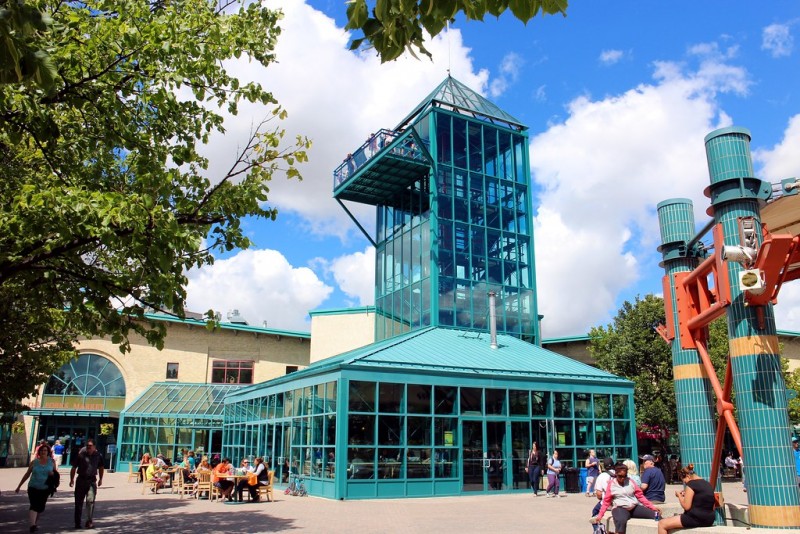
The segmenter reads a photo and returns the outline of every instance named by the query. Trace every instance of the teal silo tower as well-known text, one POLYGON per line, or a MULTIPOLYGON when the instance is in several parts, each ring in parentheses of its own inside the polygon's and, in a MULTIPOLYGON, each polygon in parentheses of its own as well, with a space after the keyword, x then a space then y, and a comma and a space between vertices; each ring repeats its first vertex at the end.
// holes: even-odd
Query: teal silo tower
MULTIPOLYGON (((756 527, 800 528, 800 499, 789 439, 789 424, 785 383, 782 376, 776 326, 771 302, 761 306, 749 306, 740 285, 741 265, 729 261, 729 282, 731 289, 731 303, 727 311, 730 356, 748 488, 750 522, 756 527)), ((766 195, 760 189, 771 187, 754 177, 750 152, 750 133, 746 128, 728 127, 711 132, 705 138, 710 184, 706 191, 711 201, 709 212, 723 228, 724 245, 757 249, 762 241, 760 203, 766 195)))
POLYGON ((437 326, 479 331, 489 331, 490 293, 495 295, 496 330, 540 345, 540 339, 535 284, 529 160, 527 129, 516 119, 450 75, 405 118, 393 129, 384 129, 372 135, 334 171, 334 197, 376 248, 376 341, 424 327, 437 326), (351 213, 344 201, 376 206, 377 231, 373 237, 351 213))

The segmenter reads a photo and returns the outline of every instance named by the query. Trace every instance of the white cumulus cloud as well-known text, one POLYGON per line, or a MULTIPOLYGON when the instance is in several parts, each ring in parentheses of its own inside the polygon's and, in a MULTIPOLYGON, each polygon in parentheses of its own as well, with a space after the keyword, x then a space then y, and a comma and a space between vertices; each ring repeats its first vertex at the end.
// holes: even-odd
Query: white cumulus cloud
POLYGON ((193 311, 204 312, 210 309, 221 312, 224 319, 230 310, 237 309, 250 325, 261 326, 265 320, 269 327, 292 330, 308 331, 311 324, 307 321, 308 311, 317 307, 329 296, 333 288, 325 284, 309 267, 293 267, 280 252, 272 250, 244 250, 230 258, 218 260, 212 265, 190 271, 187 289, 187 308, 193 311))
POLYGON ((624 55, 624 51, 613 49, 608 50, 603 50, 600 55, 599 58, 600 63, 607 65, 612 65, 618 62, 622 59, 624 55))
POLYGON ((489 95, 494 98, 498 97, 504 93, 510 85, 517 81, 521 67, 524 63, 524 59, 517 53, 511 52, 504 56, 499 67, 499 75, 490 82, 489 87, 489 95))
POLYGON ((703 222, 708 201, 701 193, 708 180, 703 138, 711 130, 731 123, 714 98, 721 91, 745 92, 748 83, 746 71, 722 62, 707 60, 694 71, 674 62, 656 63, 653 84, 644 84, 620 94, 594 100, 584 95, 570 102, 567 118, 531 140, 532 178, 541 190, 536 203, 535 233, 539 311, 544 315, 543 336, 550 337, 579 334, 608 321, 616 310, 615 300, 660 259, 655 251, 660 239, 655 205, 669 198, 692 198, 698 222, 703 222))
POLYGON ((329 269, 338 285, 347 296, 356 300, 355 304, 359 306, 370 305, 374 303, 375 283, 374 273, 375 269, 375 249, 371 246, 367 246, 364 251, 338 257, 330 262, 329 269))
POLYGON ((765 27, 762 31, 762 43, 761 48, 769 52, 774 58, 790 56, 793 50, 794 40, 788 24, 782 24, 776 23, 765 27))
MULTIPOLYGON (((276 49, 277 62, 265 69, 244 59, 226 64, 232 73, 244 81, 258 81, 271 92, 288 113, 288 120, 284 122, 288 140, 299 134, 310 137, 314 144, 309 153, 310 162, 302 166, 303 181, 287 181, 276 175, 271 183, 269 204, 285 212, 295 212, 303 218, 311 231, 321 235, 347 236, 359 232, 332 196, 333 172, 348 153, 354 152, 371 134, 381 128, 393 128, 447 76, 449 70, 456 79, 479 91, 488 92, 488 71, 474 69, 469 48, 465 47, 459 30, 448 29, 425 45, 433 55, 433 59, 415 59, 407 54, 395 61, 382 64, 373 51, 354 53, 348 50, 348 33, 331 18, 303 2, 292 0, 267 0, 266 5, 283 10, 284 17, 279 23, 282 29, 276 49)), ((212 163, 212 175, 226 171, 232 156, 250 131, 252 122, 262 118, 267 110, 261 105, 243 105, 238 116, 226 122, 227 133, 213 138, 206 151, 212 163)), ((348 205, 356 216, 371 229, 375 208, 361 205, 348 205)))

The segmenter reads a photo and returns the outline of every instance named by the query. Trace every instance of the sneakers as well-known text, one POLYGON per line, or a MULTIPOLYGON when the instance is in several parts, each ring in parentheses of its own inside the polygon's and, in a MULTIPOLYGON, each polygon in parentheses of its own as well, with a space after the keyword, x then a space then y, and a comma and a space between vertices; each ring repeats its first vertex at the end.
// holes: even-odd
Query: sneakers
POLYGON ((557 496, 554 494, 549 494, 549 493, 545 496, 548 498, 554 498, 557 496))

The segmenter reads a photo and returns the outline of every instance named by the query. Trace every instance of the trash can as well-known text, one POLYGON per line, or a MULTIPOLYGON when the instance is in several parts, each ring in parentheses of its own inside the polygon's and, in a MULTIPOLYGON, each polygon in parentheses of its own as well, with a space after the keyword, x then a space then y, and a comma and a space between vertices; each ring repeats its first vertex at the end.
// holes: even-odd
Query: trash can
POLYGON ((568 493, 580 493, 579 480, 579 469, 570 467, 567 467, 563 470, 565 479, 565 491, 568 493))
POLYGON ((586 467, 582 467, 579 471, 579 491, 582 492, 586 487, 586 482, 588 469, 586 467))

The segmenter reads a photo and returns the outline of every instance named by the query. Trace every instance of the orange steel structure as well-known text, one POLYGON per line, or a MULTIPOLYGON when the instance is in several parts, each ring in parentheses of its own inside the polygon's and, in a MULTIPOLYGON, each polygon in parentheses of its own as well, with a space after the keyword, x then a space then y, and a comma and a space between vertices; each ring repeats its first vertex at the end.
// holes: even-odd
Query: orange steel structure
MULTIPOLYGON (((731 299, 727 262, 722 259, 723 241, 723 231, 721 223, 712 228, 714 254, 708 257, 693 271, 675 274, 674 278, 679 324, 675 326, 670 309, 666 310, 667 325, 657 329, 665 341, 670 342, 675 338, 675 327, 679 329, 682 348, 697 350, 716 397, 716 410, 719 417, 711 466, 721 465, 725 430, 729 429, 739 452, 743 451, 739 429, 733 414, 734 407, 731 401, 733 380, 731 362, 727 360, 724 383, 720 384, 707 350, 708 326, 712 321, 725 314, 731 299)), ((762 225, 763 240, 752 266, 764 272, 765 290, 758 294, 745 291, 745 299, 749 306, 758 306, 757 315, 763 321, 763 306, 771 301, 775 305, 782 283, 800 278, 800 237, 787 234, 774 235, 769 233, 766 225, 762 225)), ((664 276, 662 282, 665 296, 669 294, 670 276, 664 276)), ((710 484, 715 488, 718 475, 718 469, 711 469, 710 484)))

